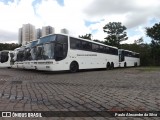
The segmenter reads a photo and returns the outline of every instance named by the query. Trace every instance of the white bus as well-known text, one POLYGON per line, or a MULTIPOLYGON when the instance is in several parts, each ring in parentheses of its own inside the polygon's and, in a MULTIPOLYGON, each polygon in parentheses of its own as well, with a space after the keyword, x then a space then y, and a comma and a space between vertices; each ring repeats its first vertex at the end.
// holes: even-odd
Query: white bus
POLYGON ((39 70, 52 71, 70 70, 72 72, 77 72, 78 70, 85 69, 90 69, 101 68, 112 69, 115 67, 119 67, 119 65, 118 48, 106 45, 96 42, 84 39, 78 38, 63 34, 53 34, 40 38, 37 45, 34 49, 35 53, 34 51, 36 61, 34 63, 35 69, 39 70))
POLYGON ((6 68, 4 67, 9 68, 14 64, 13 57, 13 51, 5 50, 1 51, 0 52, 0 68, 6 68))
POLYGON ((121 49, 118 50, 119 54, 119 67, 131 67, 135 66, 133 67, 140 66, 140 58, 139 53, 134 52, 132 51, 121 49))
POLYGON ((27 44, 24 50, 24 54, 23 67, 25 69, 35 69, 34 64, 34 59, 35 61, 34 57, 35 58, 33 54, 34 47, 35 47, 38 41, 39 40, 34 40, 36 41, 31 41, 31 42, 27 44))
POLYGON ((26 46, 22 46, 20 47, 15 49, 14 52, 14 62, 15 60, 13 68, 23 68, 24 54, 24 50, 26 46))

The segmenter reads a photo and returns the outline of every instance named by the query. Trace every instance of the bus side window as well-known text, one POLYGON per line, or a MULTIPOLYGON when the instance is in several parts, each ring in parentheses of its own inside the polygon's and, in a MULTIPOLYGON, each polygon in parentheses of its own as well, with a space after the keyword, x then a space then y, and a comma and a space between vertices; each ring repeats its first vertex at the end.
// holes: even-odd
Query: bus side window
POLYGON ((92 46, 92 51, 97 52, 99 51, 99 45, 93 43, 92 46))
POLYGON ((9 52, 5 53, 2 53, 1 58, 1 63, 3 63, 7 62, 9 58, 8 53, 9 52))
POLYGON ((101 53, 105 53, 105 47, 101 45, 100 44, 99 51, 101 53))
POLYGON ((82 50, 82 42, 79 40, 75 40, 76 42, 75 48, 80 50, 81 48, 82 50))
POLYGON ((56 61, 61 60, 62 60, 64 56, 63 53, 64 55, 63 50, 63 44, 57 43, 56 42, 55 49, 55 60, 58 60, 56 61))
POLYGON ((85 50, 91 51, 91 43, 86 41, 82 41, 82 49, 85 50))
POLYGON ((74 38, 70 38, 70 48, 72 49, 76 49, 76 40, 74 38))

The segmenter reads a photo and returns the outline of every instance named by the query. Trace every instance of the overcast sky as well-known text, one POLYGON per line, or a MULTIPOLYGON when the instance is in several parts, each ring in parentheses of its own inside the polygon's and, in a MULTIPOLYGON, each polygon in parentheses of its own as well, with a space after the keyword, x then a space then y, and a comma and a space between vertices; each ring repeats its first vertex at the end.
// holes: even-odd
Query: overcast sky
POLYGON ((73 36, 83 35, 87 33, 92 33, 94 39, 104 40, 104 37, 106 37, 106 33, 103 32, 103 26, 110 22, 120 22, 127 27, 127 34, 129 38, 125 43, 133 43, 137 38, 143 37, 145 42, 150 43, 150 38, 145 37, 145 27, 151 27, 156 23, 160 23, 160 14, 159 10, 160 6, 160 0, 0 0, 0 43, 18 43, 18 29, 24 24, 31 23, 37 28, 41 28, 48 25, 54 26, 57 32, 62 28, 67 28, 73 36))

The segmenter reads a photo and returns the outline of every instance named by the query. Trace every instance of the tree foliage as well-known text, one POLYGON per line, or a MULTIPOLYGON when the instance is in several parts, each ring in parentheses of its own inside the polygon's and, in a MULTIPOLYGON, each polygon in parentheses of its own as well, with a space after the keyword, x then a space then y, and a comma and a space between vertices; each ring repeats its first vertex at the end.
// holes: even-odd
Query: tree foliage
POLYGON ((134 44, 123 44, 122 43, 121 48, 124 49, 132 51, 139 53, 140 53, 140 58, 141 66, 146 66, 153 65, 153 60, 151 56, 151 48, 149 44, 143 44, 145 43, 138 44, 132 43, 134 44))
POLYGON ((143 37, 139 38, 139 39, 134 41, 135 44, 140 44, 144 42, 143 37))
POLYGON ((20 47, 20 45, 13 43, 12 44, 4 43, 6 44, 0 43, 0 51, 5 50, 13 50, 18 47, 20 47))
POLYGON ((112 45, 110 46, 115 46, 119 47, 120 43, 120 42, 124 41, 128 39, 127 34, 125 31, 127 28, 120 23, 122 22, 110 22, 103 27, 103 31, 107 33, 109 35, 104 39, 106 39, 105 44, 112 45))
MULTIPOLYGON (((124 25, 123 27, 120 22, 117 23, 115 22, 111 23, 109 23, 103 27, 104 32, 105 32, 109 35, 104 39, 106 39, 104 42, 99 40, 92 40, 94 41, 106 44, 108 45, 120 47, 122 49, 130 50, 135 52, 140 53, 140 61, 142 66, 147 66, 151 65, 160 66, 160 23, 158 24, 157 22, 153 27, 149 28, 150 27, 146 28, 146 34, 149 38, 150 36, 152 40, 150 44, 144 43, 144 41, 142 37, 136 40, 135 40, 133 44, 120 44, 120 42, 128 39, 127 35, 125 31, 127 29, 124 25)), ((87 39, 91 39, 91 34, 87 34, 79 37, 81 37, 87 39)))
POLYGON ((149 28, 150 27, 146 27, 146 35, 150 37, 152 40, 153 41, 158 43, 159 45, 160 43, 160 23, 156 23, 153 27, 149 28))
POLYGON ((81 38, 91 40, 92 34, 88 33, 90 34, 82 35, 80 36, 79 34, 79 38, 81 38))
POLYGON ((156 23, 153 27, 149 28, 150 27, 146 27, 146 35, 152 39, 150 46, 151 46, 151 56, 153 60, 154 65, 160 65, 160 23, 156 23))

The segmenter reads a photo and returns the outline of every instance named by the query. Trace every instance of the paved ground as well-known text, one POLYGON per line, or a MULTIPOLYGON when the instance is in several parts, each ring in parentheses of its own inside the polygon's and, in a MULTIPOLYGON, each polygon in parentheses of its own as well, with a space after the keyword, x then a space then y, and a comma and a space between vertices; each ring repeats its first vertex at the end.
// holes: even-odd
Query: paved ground
MULTIPOLYGON (((82 71, 74 74, 68 73, 59 73, 45 72, 15 69, 0 69, 0 111, 160 111, 160 68, 127 68, 125 69, 117 69, 108 71, 102 70, 86 71, 82 71)), ((129 118, 110 117, 112 118, 96 118, 98 117, 90 118, 73 118, 71 120, 78 119, 83 119, 87 120, 94 119, 108 119, 112 120, 117 119, 128 120, 135 119, 131 117, 129 118)), ((150 118, 136 118, 137 120, 156 119, 158 120, 159 118, 154 117, 150 118)), ((60 118, 70 120, 71 118, 60 118)), ((56 119, 61 119, 59 118, 53 118, 56 119)), ((37 118, 35 119, 41 119, 37 118)))

